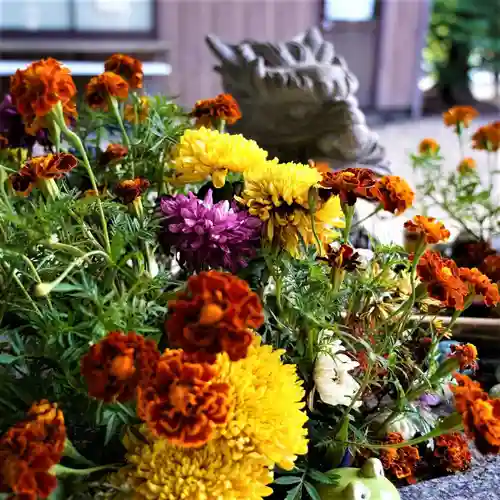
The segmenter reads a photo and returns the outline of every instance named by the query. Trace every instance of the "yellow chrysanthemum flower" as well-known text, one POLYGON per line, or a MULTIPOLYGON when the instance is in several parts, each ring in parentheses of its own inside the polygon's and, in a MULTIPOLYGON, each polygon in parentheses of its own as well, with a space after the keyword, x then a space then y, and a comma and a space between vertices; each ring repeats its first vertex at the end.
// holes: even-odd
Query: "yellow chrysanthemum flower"
POLYGON ((283 365, 280 358, 283 352, 257 343, 249 349, 247 358, 232 363, 225 353, 219 355, 217 360, 220 370, 219 381, 231 384, 234 403, 227 425, 218 429, 216 437, 201 448, 185 448, 169 444, 166 440, 149 438, 147 443, 130 434, 124 443, 128 450, 127 459, 129 464, 114 476, 112 483, 128 486, 134 500, 178 499, 201 500, 258 500, 271 494, 272 471, 275 464, 291 470, 297 455, 307 453, 307 442, 305 424, 307 417, 302 410, 304 403, 304 392, 293 365, 283 365))
MULTIPOLYGON (((259 217, 265 224, 265 233, 269 241, 277 244, 285 249, 293 255, 297 255, 300 239, 303 239, 306 245, 317 244, 313 231, 312 222, 309 206, 309 197, 310 189, 318 185, 322 178, 321 173, 307 165, 291 163, 281 164, 275 159, 255 166, 244 173, 245 186, 242 196, 239 200, 247 206, 250 214, 259 217)), ((315 230, 321 244, 332 241, 336 235, 334 228, 344 227, 341 206, 338 197, 332 196, 325 202, 318 199, 314 214, 315 230)))
POLYGON ((219 188, 223 186, 228 172, 237 172, 241 173, 258 164, 265 162, 268 153, 259 147, 255 141, 246 139, 241 135, 223 134, 218 131, 203 127, 187 130, 181 138, 173 154, 173 165, 176 171, 171 182, 182 184, 201 182, 210 177, 215 187, 219 188))

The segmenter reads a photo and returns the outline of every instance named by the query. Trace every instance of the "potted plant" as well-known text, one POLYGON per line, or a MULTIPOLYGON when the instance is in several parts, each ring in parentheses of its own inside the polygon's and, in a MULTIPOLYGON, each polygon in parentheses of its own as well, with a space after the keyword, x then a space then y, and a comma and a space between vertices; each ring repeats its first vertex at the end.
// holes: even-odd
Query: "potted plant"
POLYGON ((395 246, 376 246, 371 254, 353 248, 349 241, 357 199, 369 199, 388 212, 402 214, 413 202, 414 194, 403 179, 391 175, 379 179, 368 169, 321 171, 309 164, 281 163, 244 136, 226 134, 223 127, 239 118, 238 104, 228 94, 201 101, 187 114, 166 99, 142 96, 142 63, 122 54, 107 60, 104 73, 89 80, 78 120, 74 100, 76 91, 68 69, 53 59, 38 61, 12 76, 11 99, 29 135, 43 129, 51 141, 38 157, 35 149, 16 151, 4 140, 0 173, 0 493, 8 499, 244 499, 355 498, 386 491, 395 499, 399 494, 382 476, 399 485, 438 473, 460 472, 470 466, 469 439, 485 454, 499 452, 498 403, 461 372, 476 366, 477 351, 473 345, 458 345, 439 359, 438 346, 476 295, 490 305, 500 302, 498 287, 478 271, 458 267, 428 247, 446 238, 447 230, 431 218, 416 217, 405 226, 418 237, 412 255, 395 246), (454 310, 450 325, 423 321, 428 303, 454 310), (451 410, 439 416, 429 409, 437 395, 451 393, 451 410), (102 133, 110 125, 120 130, 120 138, 103 147, 102 133))

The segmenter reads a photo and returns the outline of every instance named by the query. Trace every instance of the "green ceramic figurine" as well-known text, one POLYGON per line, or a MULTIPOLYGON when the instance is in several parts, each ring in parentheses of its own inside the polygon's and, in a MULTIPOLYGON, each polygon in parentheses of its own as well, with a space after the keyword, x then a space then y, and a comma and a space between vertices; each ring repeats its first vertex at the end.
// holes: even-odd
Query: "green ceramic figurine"
POLYGON ((400 500, 400 495, 394 485, 385 477, 383 468, 379 459, 372 458, 367 460, 361 469, 353 468, 340 468, 335 470, 335 474, 340 477, 338 485, 334 486, 320 485, 316 486, 322 500, 400 500))

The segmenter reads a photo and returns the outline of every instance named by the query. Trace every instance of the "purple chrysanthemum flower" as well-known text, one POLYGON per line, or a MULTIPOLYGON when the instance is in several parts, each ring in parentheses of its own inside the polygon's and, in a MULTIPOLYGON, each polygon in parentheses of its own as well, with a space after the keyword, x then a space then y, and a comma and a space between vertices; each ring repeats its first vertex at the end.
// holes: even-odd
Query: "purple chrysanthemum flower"
POLYGON ((237 206, 225 200, 214 204, 211 190, 209 190, 204 199, 199 199, 190 191, 187 196, 180 194, 170 197, 161 198, 161 212, 164 217, 163 222, 162 243, 168 251, 172 250, 179 254, 179 263, 191 269, 200 270, 208 267, 215 268, 223 267, 233 272, 247 265, 249 259, 255 255, 256 249, 259 245, 261 225, 260 219, 250 216, 245 210, 239 210, 237 206))
POLYGON ((11 95, 8 93, 0 104, 0 133, 7 141, 7 147, 14 148, 32 148, 36 141, 44 147, 50 145, 47 131, 43 129, 37 132, 35 136, 30 135, 26 133, 24 124, 21 116, 18 112, 16 106, 13 104, 11 95))

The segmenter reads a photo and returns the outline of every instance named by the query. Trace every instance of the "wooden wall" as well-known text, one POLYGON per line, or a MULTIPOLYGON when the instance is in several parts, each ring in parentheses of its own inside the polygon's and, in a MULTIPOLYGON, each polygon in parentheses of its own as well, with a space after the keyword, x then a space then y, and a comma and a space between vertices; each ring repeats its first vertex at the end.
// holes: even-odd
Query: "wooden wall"
MULTIPOLYGON (((206 33, 214 33, 226 42, 238 42, 246 38, 274 41, 290 39, 311 26, 320 24, 321 18, 321 0, 159 0, 160 37, 170 45, 173 71, 168 80, 168 90, 171 95, 178 96, 181 103, 190 106, 195 100, 217 94, 221 89, 219 76, 212 70, 215 62, 204 41, 206 33)), ((325 37, 333 43, 360 81, 358 96, 362 107, 376 109, 410 109, 415 102, 420 63, 419 56, 428 18, 428 6, 431 0, 382 0, 381 16, 378 20, 366 23, 338 23, 325 32, 325 37)))
POLYGON ((274 41, 290 39, 313 25, 317 25, 320 19, 320 0, 159 0, 159 22, 161 31, 160 36, 171 46, 171 64, 173 68, 172 74, 169 78, 169 93, 178 97, 182 104, 191 105, 195 100, 214 95, 221 90, 219 76, 212 70, 216 61, 205 44, 204 37, 209 33, 217 34, 223 41, 236 43, 246 38, 274 41))

